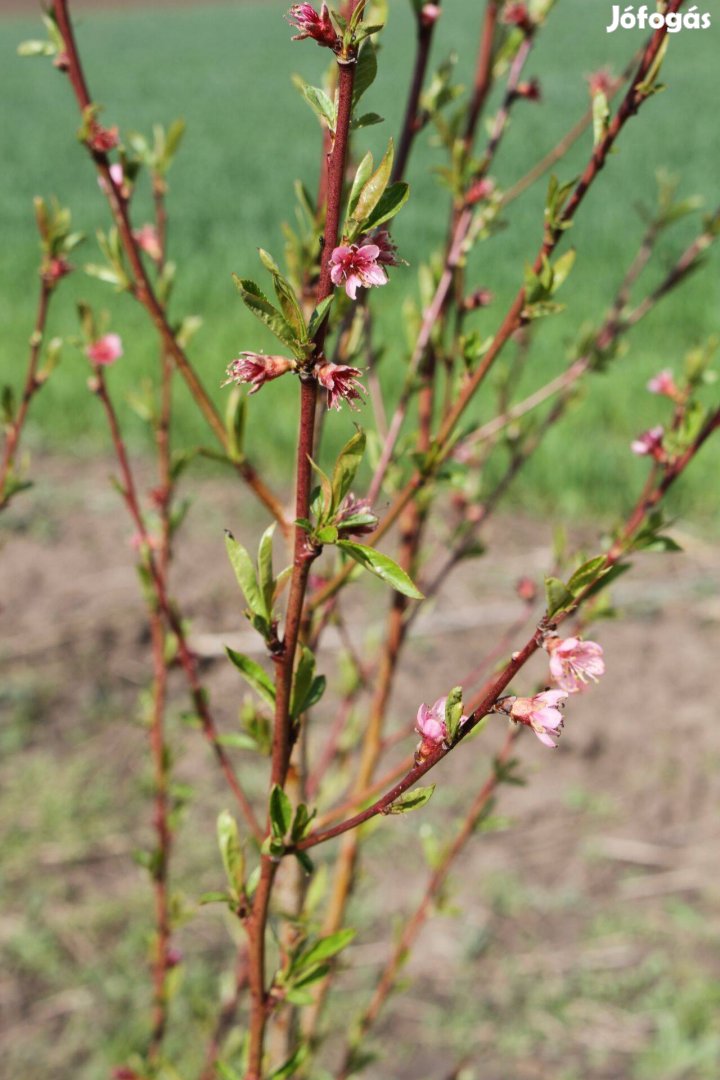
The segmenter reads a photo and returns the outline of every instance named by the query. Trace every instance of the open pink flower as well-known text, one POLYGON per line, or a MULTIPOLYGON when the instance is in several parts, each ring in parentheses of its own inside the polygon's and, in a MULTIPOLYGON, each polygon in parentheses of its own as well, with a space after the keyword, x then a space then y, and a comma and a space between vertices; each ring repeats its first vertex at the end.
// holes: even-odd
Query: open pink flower
POLYGON ((586 76, 590 93, 592 97, 597 93, 609 94, 611 92, 615 79, 609 67, 605 66, 586 76))
POLYGON ((640 436, 631 443, 631 449, 633 453, 640 456, 649 455, 653 457, 657 460, 664 460, 665 454, 662 445, 664 434, 664 429, 662 425, 658 425, 640 435, 640 436))
POLYGON ((344 285, 348 297, 355 301, 358 287, 382 286, 387 283, 388 278, 378 260, 382 250, 376 243, 360 246, 353 244, 337 246, 331 254, 331 280, 337 286, 344 285))
POLYGON ((326 362, 315 369, 314 373, 318 381, 327 391, 327 403, 329 408, 341 409, 341 401, 345 400, 352 409, 354 400, 362 400, 363 387, 357 380, 361 374, 360 370, 354 367, 326 362))
POLYGON ((556 744, 552 739, 558 737, 564 721, 559 706, 568 696, 567 690, 547 690, 537 694, 530 698, 517 697, 510 703, 509 714, 512 719, 531 728, 542 743, 548 747, 555 748, 556 744))
POLYGON ((106 153, 118 146, 119 142, 119 131, 117 125, 107 129, 96 121, 92 125, 87 141, 91 149, 99 153, 106 153))
POLYGON ((552 678, 559 687, 571 694, 584 690, 590 681, 596 682, 605 672, 602 646, 592 641, 584 641, 576 637, 561 639, 557 637, 548 637, 544 646, 550 657, 549 665, 552 678))
POLYGON ((281 356, 258 354, 251 352, 244 352, 231 362, 227 369, 227 377, 222 386, 233 382, 239 384, 252 384, 249 394, 255 394, 265 383, 277 378, 294 369, 295 361, 281 356))
POLYGON ((155 262, 159 262, 162 257, 162 248, 158 231, 155 225, 148 223, 138 229, 133 231, 133 236, 139 247, 155 262))
POLYGON ((85 353, 88 358, 93 364, 105 366, 113 364, 117 360, 123 355, 122 341, 119 335, 112 333, 108 333, 86 346, 85 353))
POLYGON ((670 369, 663 369, 647 383, 647 389, 653 393, 666 396, 676 401, 680 395, 679 389, 675 383, 673 373, 670 369))
POLYGON ((299 31, 292 40, 300 40, 311 38, 321 46, 335 49, 342 43, 331 21, 326 3, 322 4, 320 14, 316 11, 310 3, 293 4, 287 16, 289 22, 294 23, 294 29, 299 31))

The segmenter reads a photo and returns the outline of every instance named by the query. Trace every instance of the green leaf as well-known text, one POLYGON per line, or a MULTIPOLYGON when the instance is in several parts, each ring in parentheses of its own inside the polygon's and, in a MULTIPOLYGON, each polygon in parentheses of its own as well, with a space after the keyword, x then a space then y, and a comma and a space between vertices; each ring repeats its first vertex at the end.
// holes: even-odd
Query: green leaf
POLYGON ((403 182, 398 182, 389 186, 383 194, 374 210, 364 223, 364 230, 370 231, 394 217, 399 211, 408 199, 410 190, 409 185, 403 182))
POLYGON ((269 624, 272 617, 272 610, 275 587, 275 581, 273 575, 273 564, 272 553, 273 537, 275 529, 274 521, 265 531, 261 538, 258 554, 258 572, 259 586, 264 604, 264 613, 269 624))
POLYGON ((452 689, 448 695, 446 700, 445 711, 445 722, 450 744, 454 743, 457 737, 459 731, 463 708, 463 688, 459 686, 452 689))
POLYGON ((373 155, 369 150, 362 159, 358 167, 354 178, 349 197, 347 215, 352 218, 361 193, 365 185, 371 176, 373 167, 373 155))
POLYGON ((376 79, 378 65, 374 45, 367 39, 359 53, 355 67, 355 71, 352 106, 354 110, 363 95, 376 79))
POLYGON ((369 112, 354 118, 351 123, 351 127, 354 129, 360 129, 366 127, 375 125, 384 122, 384 117, 375 112, 369 112))
POLYGON ((269 803, 269 814, 272 832, 275 839, 282 840, 290 828, 293 816, 292 804, 288 796, 278 784, 274 784, 271 791, 269 803))
POLYGON ((568 582, 567 587, 570 592, 576 597, 592 584, 601 575, 606 564, 606 557, 602 555, 593 558, 582 564, 572 575, 568 582))
POLYGON ((242 279, 233 273, 233 280, 246 306, 276 337, 294 351, 298 345, 298 340, 292 328, 285 319, 282 313, 273 306, 256 283, 249 279, 242 279))
POLYGON ((309 1043, 306 1042, 300 1045, 293 1055, 278 1068, 270 1074, 269 1080, 291 1080, 295 1075, 298 1068, 303 1064, 307 1057, 310 1049, 309 1043))
POLYGON ((313 968, 317 965, 335 956, 347 947, 355 936, 356 930, 348 928, 340 930, 318 940, 297 957, 293 965, 293 971, 299 973, 313 968))
POLYGON ((320 302, 313 311, 309 322, 308 331, 308 336, 311 340, 315 338, 321 325, 326 317, 330 307, 334 301, 334 293, 320 302))
POLYGON ((408 791, 398 797, 384 813, 391 814, 403 814, 420 808, 428 802, 434 793, 435 784, 429 786, 408 791))
POLYGON ((212 891, 204 893, 199 897, 199 905, 206 905, 212 903, 222 902, 232 905, 237 902, 237 898, 227 893, 219 891, 212 891))
POLYGON ((334 544, 339 536, 337 526, 331 525, 326 526, 322 527, 315 532, 315 537, 318 542, 322 544, 334 544))
MULTIPOLYGON (((365 223, 385 192, 391 176, 394 154, 394 142, 390 138, 387 150, 377 169, 364 184, 357 201, 356 207, 352 216, 357 223, 365 223)), ((370 228, 366 223, 363 227, 370 228)))
POLYGON ((250 685, 267 703, 274 707, 275 703, 275 689, 269 677, 262 667, 248 657, 235 651, 229 647, 226 647, 226 652, 229 658, 250 685))
POLYGON ((389 557, 372 548, 347 540, 338 540, 337 546, 347 553, 350 557, 366 569, 388 583, 398 592, 413 599, 424 599, 423 594, 418 590, 404 570, 400 567, 389 557))
POLYGON ((314 864, 305 850, 295 850, 293 853, 303 869, 308 875, 312 875, 315 869, 314 864))
POLYGON ((593 122, 593 142, 595 147, 602 142, 608 131, 610 113, 607 98, 604 92, 600 91, 596 91, 593 96, 592 106, 593 122))
POLYGON ((291 717, 295 719, 302 713, 314 676, 316 662, 312 651, 304 645, 300 647, 299 656, 294 677, 291 699, 290 712, 291 717))
POLYGON ((224 867, 229 884, 236 895, 241 893, 244 882, 244 858, 239 836, 237 823, 229 811, 225 810, 219 814, 217 821, 217 836, 224 867))
POLYGON ((553 266, 553 273, 551 290, 553 294, 560 288, 569 275, 575 262, 576 256, 576 250, 571 248, 567 252, 557 259, 553 266))
POLYGON ((366 444, 366 437, 364 431, 359 431, 349 440, 340 452, 333 472, 332 483, 332 501, 333 513, 338 510, 351 487, 364 453, 366 444))
POLYGON ((259 252, 260 258, 267 270, 271 273, 277 298, 286 322, 293 330, 298 340, 303 341, 307 339, 307 331, 303 314, 291 285, 282 274, 279 268, 268 252, 261 248, 259 252))
POLYGON ((563 582, 554 577, 546 577, 545 581, 545 585, 547 601, 547 615, 550 619, 556 614, 571 606, 574 602, 574 596, 563 582))
POLYGON ((225 533, 226 546, 229 558, 237 580, 243 593, 246 602, 252 613, 266 619, 269 617, 264 598, 259 586, 255 568, 248 552, 233 536, 227 529, 225 533))
POLYGON ((300 841, 307 833, 317 811, 310 812, 305 803, 300 803, 296 810, 291 829, 291 839, 294 844, 300 841))
POLYGON ((294 80, 304 97, 321 122, 327 126, 331 132, 335 132, 337 117, 335 104, 323 90, 305 83, 302 79, 296 78, 294 80))

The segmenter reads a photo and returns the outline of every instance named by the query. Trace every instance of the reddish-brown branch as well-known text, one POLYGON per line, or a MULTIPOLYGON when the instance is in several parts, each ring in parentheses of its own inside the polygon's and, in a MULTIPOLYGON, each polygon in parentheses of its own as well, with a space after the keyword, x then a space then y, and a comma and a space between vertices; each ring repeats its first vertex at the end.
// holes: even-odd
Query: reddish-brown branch
MULTIPOLYGON (((285 785, 294 735, 289 713, 295 653, 302 623, 305 595, 310 568, 319 551, 309 546, 306 532, 296 525, 295 532, 293 566, 282 647, 276 659, 276 696, 271 773, 271 784, 285 785)), ((268 1014, 268 1003, 265 985, 265 938, 270 899, 278 864, 266 856, 262 858, 260 878, 248 924, 249 938, 249 978, 251 1001, 248 1060, 245 1080, 260 1080, 268 1014)), ((341 215, 344 174, 348 146, 355 70, 354 56, 349 63, 342 59, 338 61, 338 108, 335 137, 327 168, 327 209, 316 302, 320 302, 332 294, 331 255, 337 243, 341 215)), ((311 455, 313 451, 317 392, 317 381, 310 374, 301 380, 301 401, 296 466, 297 471, 295 509, 297 518, 308 518, 312 478, 311 455)), ((324 348, 327 325, 324 321, 315 337, 315 357, 320 358, 324 348)))
MULTIPOLYGON (((132 294, 145 308, 207 422, 223 449, 227 450, 228 438, 224 422, 212 400, 203 386, 189 359, 177 339, 168 321, 163 305, 157 298, 132 229, 127 202, 110 175, 110 166, 107 154, 87 146, 102 182, 133 277, 132 294)), ((53 11, 64 42, 67 59, 66 70, 78 104, 83 113, 93 105, 82 66, 69 13, 67 0, 53 0, 53 11)), ((244 460, 235 466, 251 489, 287 533, 289 528, 281 504, 260 479, 251 463, 244 460)))
POLYGON ((0 510, 4 509, 9 503, 11 496, 6 491, 7 483, 13 468, 20 438, 32 399, 44 383, 38 378, 38 364, 45 331, 52 287, 43 277, 41 281, 35 324, 30 340, 29 356, 23 393, 16 415, 8 426, 0 470, 0 510))
POLYGON ((472 96, 469 106, 464 137, 465 148, 467 153, 471 152, 479 119, 492 84, 492 52, 498 14, 498 0, 487 0, 485 9, 472 96))
POLYGON ((403 124, 393 167, 392 182, 401 181, 405 174, 409 157, 415 138, 421 127, 422 121, 418 109, 421 94, 427 69, 435 25, 435 21, 424 21, 419 11, 416 16, 417 32, 417 43, 415 59, 403 124))

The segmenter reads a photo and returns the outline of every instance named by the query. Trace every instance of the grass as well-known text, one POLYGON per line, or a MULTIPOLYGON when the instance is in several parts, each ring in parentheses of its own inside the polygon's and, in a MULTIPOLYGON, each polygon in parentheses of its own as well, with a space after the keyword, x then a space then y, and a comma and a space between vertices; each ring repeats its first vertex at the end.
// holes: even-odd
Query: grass
MULTIPOLYGON (((92 89, 122 130, 149 130, 153 121, 186 117, 188 138, 171 179, 171 254, 180 266, 174 312, 203 314, 204 327, 190 351, 198 371, 217 399, 224 365, 240 348, 266 348, 270 343, 242 309, 229 279, 232 270, 257 276, 256 246, 282 251, 281 221, 292 216, 292 179, 298 175, 313 187, 318 166, 318 131, 314 118, 288 83, 292 70, 317 81, 325 59, 314 47, 293 45, 279 17, 285 5, 270 3, 147 13, 85 15, 79 21, 79 37, 92 89)), ((675 35, 663 74, 670 89, 648 104, 626 132, 598 187, 591 194, 570 237, 580 256, 565 295, 568 310, 538 329, 527 386, 561 369, 569 346, 587 321, 597 323, 642 233, 639 208, 654 201, 655 169, 661 164, 682 177, 681 192, 702 194, 711 206, 720 158, 702 103, 714 100, 720 87, 712 32, 675 35)), ((531 510, 569 515, 607 513, 629 503, 644 476, 644 466, 628 455, 628 442, 638 429, 661 418, 662 404, 643 391, 649 374, 663 366, 677 366, 684 352, 717 331, 717 255, 710 268, 662 306, 632 337, 629 352, 610 375, 599 377, 564 426, 551 435, 516 487, 514 497, 531 510)), ((75 142, 78 119, 67 86, 48 62, 16 58, 17 42, 37 34, 37 25, 24 20, 0 24, 5 98, 12 103, 2 132, 4 257, 0 266, 1 374, 16 384, 33 315, 35 245, 30 198, 35 192, 56 193, 90 237, 108 218, 87 158, 75 142)), ((584 75, 610 59, 618 71, 641 40, 639 33, 604 34, 607 4, 590 0, 580 5, 559 4, 539 42, 529 72, 542 72, 543 105, 519 107, 497 163, 496 178, 508 186, 557 140, 588 103, 584 75)), ((372 297, 387 346, 383 368, 389 394, 399 386, 407 352, 399 316, 404 298, 417 292, 414 265, 443 239, 447 208, 430 172, 441 158, 424 137, 412 164, 413 198, 397 224, 396 237, 412 268, 395 272, 391 286, 372 297)), ((61 370, 35 405, 29 445, 93 451, 106 444, 101 417, 85 386, 85 362, 70 345, 61 370)), ((515 204, 508 229, 483 246, 473 263, 473 279, 497 292, 497 303, 474 318, 481 335, 491 334, 541 240, 543 182, 515 204)), ((83 296, 109 308, 126 341, 127 356, 110 376, 120 392, 131 391, 156 367, 156 344, 142 313, 131 302, 77 273, 67 284, 53 313, 51 332, 69 337, 77 332, 73 300, 83 296)), ((360 143, 378 151, 399 123, 412 44, 408 12, 398 4, 387 27, 380 78, 367 96, 367 107, 385 113, 388 123, 361 133, 360 143)), ((278 476, 294 441, 294 386, 281 385, 254 400, 249 447, 278 476)), ((711 448, 686 481, 675 507, 711 520, 713 513, 703 496, 720 460, 711 448)), ((463 0, 446 10, 438 30, 437 60, 464 41, 478 21, 474 0, 463 0)), ((196 441, 206 434, 183 390, 178 391, 179 438, 196 441)), ((561 167, 561 177, 575 176, 588 156, 589 134, 561 167)), ((659 261, 665 266, 693 232, 688 223, 666 242, 659 261)), ((350 420, 343 414, 329 423, 330 445, 346 436, 350 420)), ((470 79, 472 58, 464 48, 458 66, 460 80, 470 79)), ((138 223, 149 214, 149 201, 138 191, 134 207, 138 223)), ((140 419, 125 420, 132 439, 144 438, 140 419)), ((92 240, 77 261, 94 258, 92 240)))

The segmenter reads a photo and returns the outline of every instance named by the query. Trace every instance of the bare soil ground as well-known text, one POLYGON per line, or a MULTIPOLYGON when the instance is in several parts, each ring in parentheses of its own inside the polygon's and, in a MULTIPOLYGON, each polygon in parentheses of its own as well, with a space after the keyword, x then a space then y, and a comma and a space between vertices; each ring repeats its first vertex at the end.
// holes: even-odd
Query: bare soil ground
MULTIPOLYGON (((595 633, 606 649, 608 673, 602 684, 571 704, 560 749, 552 754, 529 736, 518 744, 527 786, 502 789, 491 830, 476 835, 456 869, 443 912, 430 922, 407 969, 408 991, 392 1000, 377 1031, 378 1062, 366 1071, 371 1080, 449 1077, 465 1061, 468 1076, 491 1080, 620 1080, 712 1080, 719 1075, 720 883, 717 872, 720 745, 716 682, 720 635, 720 562, 715 546, 687 534, 682 555, 646 555, 616 589, 623 619, 599 624, 595 633)), ((146 734, 135 721, 138 693, 148 684, 147 633, 129 548, 130 529, 107 478, 112 466, 104 461, 36 463, 37 489, 21 496, 3 523, 0 659, 4 710, 1 825, 6 862, 0 941, 8 953, 0 975, 0 1076, 20 1080, 102 1077, 125 1050, 121 1028, 143 1027, 145 1015, 132 1016, 145 983, 144 944, 132 931, 133 915, 150 920, 147 883, 132 863, 132 851, 149 840, 149 803, 138 783, 146 734)), ((521 572, 540 578, 551 562, 549 525, 498 518, 486 536, 492 555, 464 566, 432 613, 418 624, 393 705, 393 725, 408 727, 402 753, 412 748, 411 719, 420 700, 430 701, 474 670, 519 612, 512 585, 521 572)), ((187 521, 175 580, 223 727, 233 729, 238 698, 237 675, 221 656, 223 642, 248 642, 237 595, 222 553, 222 528, 255 535, 254 523, 242 520, 244 500, 233 486, 209 478, 187 521)), ((338 996, 331 1044, 340 1047, 349 1015, 364 1002, 396 917, 419 898, 426 875, 418 841, 418 819, 386 819, 371 837, 355 904, 362 927, 338 996)), ((170 737, 179 750, 178 773, 196 792, 179 844, 178 876, 193 904, 200 892, 219 885, 212 821, 227 799, 203 743, 176 720, 170 737)), ((436 798, 423 816, 441 841, 452 836, 452 817, 482 781, 503 728, 499 724, 438 769, 436 798)), ((231 949, 222 918, 205 909, 179 936, 189 966, 230 965, 231 949)), ((216 994, 215 979, 198 986, 192 1019, 202 1026, 202 994, 216 994)), ((185 705, 180 679, 172 696, 175 717, 185 705)))

